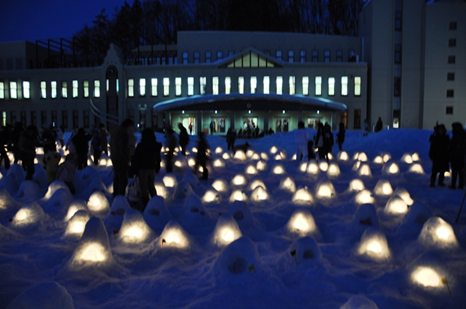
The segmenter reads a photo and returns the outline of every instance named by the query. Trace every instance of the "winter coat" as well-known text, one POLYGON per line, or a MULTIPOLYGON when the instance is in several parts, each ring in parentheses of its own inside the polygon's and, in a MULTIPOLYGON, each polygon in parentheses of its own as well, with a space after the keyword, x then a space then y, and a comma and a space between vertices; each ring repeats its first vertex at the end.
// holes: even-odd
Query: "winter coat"
POLYGON ((58 166, 58 168, 56 178, 58 180, 60 180, 66 183, 72 183, 74 179, 75 174, 77 167, 73 160, 66 159, 63 163, 58 166))
POLYGON ((110 148, 111 146, 111 158, 112 162, 116 162, 130 164, 129 138, 128 129, 122 126, 118 126, 111 131, 110 148))
POLYGON ((466 152, 466 131, 463 131, 465 130, 461 128, 459 129, 454 129, 453 131, 453 135, 450 141, 449 146, 449 151, 450 161, 456 163, 456 162, 460 163, 464 161, 465 156, 466 152))
POLYGON ((183 127, 181 128, 180 129, 179 138, 179 142, 180 146, 184 146, 188 144, 189 142, 189 136, 186 129, 183 127))
POLYGON ((339 132, 338 131, 336 138, 337 136, 337 143, 339 144, 343 144, 345 139, 345 129, 340 129, 339 132))
POLYGON ((448 148, 450 143, 450 137, 446 134, 440 135, 442 134, 433 134, 430 140, 429 157, 433 163, 433 170, 440 171, 449 171, 449 152, 448 148))
POLYGON ((236 131, 232 128, 230 128, 227 133, 226 139, 227 143, 233 143, 236 139, 236 131))
POLYGON ((105 128, 101 128, 99 131, 99 135, 101 140, 101 145, 100 147, 102 151, 107 151, 108 145, 108 143, 107 138, 109 134, 107 130, 105 128))
POLYGON ((92 137, 90 134, 86 133, 80 133, 78 132, 72 139, 72 143, 73 143, 76 150, 76 153, 81 154, 87 154, 89 150, 89 141, 90 141, 92 137))
POLYGON ((160 154, 162 145, 159 141, 154 144, 146 143, 142 141, 137 145, 133 158, 132 162, 132 166, 134 166, 135 170, 146 169, 155 169, 157 165, 160 166, 161 158, 160 154))

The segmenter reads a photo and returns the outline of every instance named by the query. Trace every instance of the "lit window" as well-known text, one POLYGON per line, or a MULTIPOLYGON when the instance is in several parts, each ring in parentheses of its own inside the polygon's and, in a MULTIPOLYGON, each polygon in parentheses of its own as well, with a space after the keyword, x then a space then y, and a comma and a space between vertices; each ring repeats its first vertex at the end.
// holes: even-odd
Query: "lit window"
POLYGON ((156 97, 158 95, 157 90, 158 82, 157 78, 152 78, 151 81, 151 96, 156 97))
POLYGON ((328 95, 331 96, 335 95, 335 78, 333 77, 329 77, 328 80, 328 95))
POLYGON ((168 77, 164 77, 163 80, 164 93, 162 94, 165 96, 169 96, 169 91, 170 81, 168 77))
POLYGON ((73 80, 72 83, 72 96, 73 98, 77 98, 78 96, 78 82, 77 80, 73 80))
POLYGON ((187 52, 183 52, 183 64, 188 64, 188 54, 187 52))
POLYGON ((41 81, 40 85, 41 91, 41 97, 42 99, 46 99, 47 95, 46 87, 46 83, 45 81, 41 81))
POLYGON ((229 77, 225 77, 225 94, 230 94, 231 90, 231 78, 229 77))
POLYGON ((94 80, 94 96, 95 98, 99 98, 100 96, 100 80, 94 80))
POLYGON ((294 61, 294 52, 293 50, 289 50, 288 53, 288 61, 289 63, 293 63, 294 61))
POLYGON ((244 92, 244 78, 245 77, 242 76, 238 77, 238 92, 241 94, 245 93, 244 92))
POLYGON ((215 77, 212 78, 212 91, 214 95, 218 95, 219 93, 219 78, 215 76, 215 77))
POLYGON ((318 62, 318 50, 313 50, 312 53, 312 62, 318 62))
POLYGON ((289 93, 290 95, 294 95, 295 93, 295 76, 290 76, 289 79, 289 93))
POLYGON ((277 50, 276 53, 276 58, 280 60, 282 59, 282 51, 281 50, 277 50))
POLYGON ((217 51, 217 60, 222 60, 223 56, 223 55, 222 51, 217 51))
POLYGON ((341 95, 343 96, 347 96, 348 94, 348 76, 342 76, 341 79, 341 95))
POLYGON ((140 78, 139 81, 139 92, 140 96, 145 96, 146 94, 146 82, 145 78, 140 78))
POLYGON ((343 54, 342 49, 341 51, 340 49, 336 51, 336 62, 342 62, 342 56, 343 54))
POLYGON ((255 93, 256 92, 257 84, 257 77, 255 76, 251 76, 250 81, 250 90, 251 88, 250 92, 252 93, 255 93))
POLYGON ((318 96, 322 95, 322 77, 320 76, 316 76, 315 79, 315 95, 318 96))
POLYGON ((300 62, 302 63, 306 62, 306 52, 305 50, 301 50, 300 53, 300 62))
POLYGON ((61 92, 62 98, 67 98, 68 89, 67 88, 67 81, 62 81, 62 85, 61 89, 62 87, 61 92))
POLYGON ((325 50, 324 53, 324 62, 328 63, 329 61, 330 63, 330 50, 325 50))
POLYGON ((17 99, 18 97, 18 95, 17 82, 13 81, 10 81, 10 98, 13 99, 17 99))
POLYGON ((194 62, 195 64, 199 64, 199 60, 200 56, 199 52, 194 52, 194 62))
POLYGON ((55 99, 56 97, 57 99, 57 82, 55 81, 51 81, 51 98, 55 99))
POLYGON ((89 83, 89 81, 88 80, 84 80, 83 83, 83 96, 86 98, 88 98, 90 94, 89 83))
POLYGON ((209 51, 208 50, 205 54, 205 61, 206 63, 210 63, 211 61, 211 52, 209 51))
POLYGON ((30 99, 30 82, 28 81, 23 81, 23 98, 28 99, 30 99))
POLYGON ((264 76, 263 81, 263 90, 264 94, 269 94, 270 92, 270 77, 268 76, 264 76))
POLYGON ((4 82, 0 82, 0 99, 5 99, 5 86, 4 82))
POLYGON ((302 94, 305 95, 309 95, 309 77, 307 76, 303 76, 302 79, 302 94))
POLYGON ((206 77, 200 77, 200 94, 202 95, 206 93, 206 77))
POLYGON ((134 97, 134 79, 128 79, 128 97, 134 97))
POLYGON ((176 77, 175 80, 175 95, 177 96, 181 96, 182 92, 182 81, 181 77, 176 77))
POLYGON ((276 81, 276 94, 277 94, 281 95, 283 90, 283 80, 282 76, 277 76, 276 81))
POLYGON ((190 96, 194 95, 194 78, 192 77, 188 77, 187 81, 188 85, 188 96, 190 96))
POLYGON ((354 95, 356 96, 360 96, 361 94, 361 77, 357 76, 355 77, 354 78, 354 95))

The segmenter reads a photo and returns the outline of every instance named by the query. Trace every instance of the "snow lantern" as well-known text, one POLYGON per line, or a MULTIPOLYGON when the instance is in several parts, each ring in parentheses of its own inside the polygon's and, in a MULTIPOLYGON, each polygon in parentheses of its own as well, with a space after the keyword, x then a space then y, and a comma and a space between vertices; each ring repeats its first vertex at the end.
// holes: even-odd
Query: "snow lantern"
POLYGON ((23 205, 14 216, 11 222, 12 226, 21 228, 30 226, 35 224, 46 218, 46 215, 43 210, 41 206, 35 201, 31 202, 28 202, 23 205))
POLYGON ((420 158, 418 153, 416 152, 412 154, 412 158, 413 162, 416 162, 420 161, 420 158))
POLYGON ((276 164, 272 169, 272 173, 276 175, 282 175, 286 173, 286 171, 283 165, 281 164, 276 164))
POLYGON ((124 218, 119 232, 117 236, 119 240, 125 243, 131 244, 135 244, 144 242, 148 240, 153 233, 145 221, 141 213, 136 210, 131 208, 125 212, 124 218))
POLYGON ((166 207, 164 198, 160 196, 153 196, 147 204, 143 214, 144 218, 148 225, 154 229, 160 230, 164 228, 164 227, 172 218, 172 216, 166 207))
POLYGON ((308 163, 304 161, 305 162, 300 162, 299 167, 298 165, 298 170, 303 173, 306 172, 307 168, 307 165, 308 163))
POLYGON ((384 168, 385 173, 391 175, 395 175, 400 173, 400 170, 398 166, 395 162, 391 162, 393 163, 387 164, 389 165, 384 168))
POLYGON ((413 162, 413 160, 411 154, 407 153, 403 154, 403 155, 401 159, 401 163, 402 162, 409 164, 412 164, 413 162))
POLYGON ((223 213, 218 219, 212 236, 212 240, 211 240, 213 244, 219 247, 223 247, 229 244, 242 236, 242 234, 238 225, 234 218, 228 213, 223 213))
POLYGON ((263 152, 261 152, 260 156, 262 160, 266 160, 265 161, 269 160, 269 157, 267 153, 263 152))
POLYGON ((265 161, 261 160, 257 162, 256 167, 258 171, 265 171, 267 168, 267 163, 265 161))
POLYGON ((167 188, 173 188, 177 185, 177 181, 176 177, 172 174, 166 174, 163 178, 162 180, 164 184, 167 188))
POLYGON ((224 151, 222 147, 218 146, 217 146, 215 150, 215 154, 220 154, 224 152, 222 151, 224 151))
POLYGON ((221 200, 219 193, 214 189, 211 188, 211 189, 206 190, 205 194, 203 195, 202 200, 205 203, 219 203, 221 200))
POLYGON ((319 162, 319 169, 324 172, 328 171, 329 166, 328 162, 324 161, 320 161, 322 162, 319 162))
POLYGON ((390 257, 390 253, 385 235, 378 229, 372 227, 367 229, 363 234, 357 250, 359 255, 365 255, 369 257, 377 260, 386 259, 390 257))
POLYGON ((287 230, 291 233, 295 233, 301 236, 312 234, 316 231, 316 226, 315 221, 311 213, 306 209, 298 209, 293 212, 287 224, 287 230))
POLYGON ((421 165, 422 164, 416 163, 412 165, 411 165, 409 169, 408 168, 408 173, 413 173, 417 174, 424 175, 425 173, 421 165))
POLYGON ((383 154, 383 159, 384 163, 387 163, 390 159, 391 161, 391 155, 387 153, 385 154, 383 154))
POLYGON ((281 179, 279 186, 279 189, 285 190, 289 192, 293 193, 297 190, 296 189, 295 183, 292 178, 288 176, 284 179, 281 179))
POLYGON ((215 167, 219 168, 223 168, 225 167, 225 163, 222 159, 218 158, 214 160, 213 165, 215 167))
MULTIPOLYGON (((197 147, 193 147, 192 150, 193 153, 197 153, 198 152, 197 147)), ((165 151, 162 149, 162 152, 166 152, 168 151, 168 146, 165 150, 165 151)))
POLYGON ((253 180, 252 180, 249 185, 248 188, 251 191, 253 191, 256 187, 261 186, 265 189, 266 189, 266 186, 262 180, 258 178, 257 178, 253 180))
POLYGON ((46 213, 53 214, 59 214, 63 215, 67 210, 69 206, 73 200, 73 196, 68 188, 61 188, 56 190, 49 200, 44 203, 42 207, 46 213))
POLYGON ((276 146, 272 146, 269 151, 269 153, 273 155, 277 153, 278 152, 278 148, 276 146))
POLYGON ((113 200, 110 209, 110 213, 113 215, 122 215, 127 212, 126 211, 130 209, 131 207, 126 197, 125 197, 121 195, 117 195, 113 200))
POLYGON ((245 172, 245 174, 250 175, 254 175, 258 174, 257 168, 254 165, 250 164, 246 167, 245 172))
POLYGON ((419 266, 412 272, 411 277, 413 281, 414 282, 425 287, 436 288, 443 286, 442 281, 442 279, 438 272, 434 269, 430 267, 423 266, 419 266))
POLYGON ((0 213, 18 210, 21 204, 15 201, 6 188, 2 187, 0 187, 0 213))
POLYGON ((175 166, 173 167, 179 168, 179 169, 184 167, 186 165, 184 164, 185 162, 184 158, 179 158, 175 160, 173 164, 175 166))
POLYGON ((225 193, 229 191, 229 186, 226 180, 222 178, 219 178, 213 181, 212 186, 217 192, 221 193, 225 193))
POLYGON ((166 225, 159 238, 160 242, 159 243, 162 248, 169 247, 175 248, 182 249, 188 248, 190 246, 190 242, 189 237, 185 230, 174 220, 170 220, 166 225))
POLYGON ((409 211, 408 210, 408 206, 404 200, 400 197, 397 195, 393 195, 387 202, 385 207, 384 209, 385 213, 395 215, 399 215, 404 214, 409 211))
POLYGON ((38 199, 43 196, 43 192, 37 183, 31 180, 26 180, 22 182, 21 183, 18 192, 17 192, 15 197, 18 202, 24 203, 36 201, 38 199))
POLYGON ((431 246, 443 249, 446 248, 454 248, 458 246, 458 243, 455 236, 452 226, 441 218, 436 216, 430 218, 425 222, 421 231, 418 238, 419 241, 426 246, 431 246))
POLYGON ((195 162, 196 164, 195 158, 191 157, 189 157, 188 160, 188 166, 192 168, 196 167, 195 166, 195 162))
POLYGON ((251 196, 250 197, 252 201, 257 202, 261 202, 269 199, 269 194, 265 188, 260 185, 259 185, 251 192, 251 196))
POLYGON ((307 168, 307 173, 308 173, 312 175, 317 175, 319 172, 319 167, 315 161, 313 160, 312 160, 308 163, 307 168))
POLYGON ((91 213, 95 216, 99 217, 103 217, 109 213, 110 207, 109 202, 104 193, 99 191, 95 191, 89 198, 87 205, 88 208, 91 213))
POLYGON ((357 208, 353 218, 353 226, 356 227, 363 227, 365 228, 369 226, 378 226, 379 222, 379 219, 374 204, 362 204, 357 207, 357 208))
POLYGON ((361 165, 361 161, 357 160, 358 161, 355 161, 352 167, 353 172, 354 171, 358 171, 361 165))
POLYGON ((274 159, 274 160, 278 161, 283 160, 282 154, 278 152, 278 153, 275 154, 274 159))
POLYGON ((364 152, 360 152, 359 154, 358 152, 358 160, 362 162, 367 162, 368 160, 367 156, 364 152))
POLYGON ((154 185, 158 196, 160 196, 166 199, 170 196, 170 194, 167 188, 164 184, 163 182, 155 182, 154 185))
POLYGON ((44 198, 46 199, 50 199, 55 192, 59 189, 65 189, 69 191, 69 189, 68 187, 63 181, 59 180, 55 180, 49 184, 47 192, 44 198))
POLYGON ((251 158, 252 160, 256 160, 256 161, 261 159, 260 154, 256 153, 254 153, 251 158))
POLYGON ((101 158, 99 161, 99 166, 107 166, 107 159, 105 158, 101 158))
POLYGON ((306 235, 294 240, 290 247, 289 247, 286 255, 289 262, 298 265, 302 265, 304 269, 308 269, 313 266, 321 265, 322 259, 322 254, 319 246, 316 240, 311 236, 306 235))
POLYGON ((246 152, 247 159, 248 158, 252 158, 254 155, 255 154, 254 150, 250 149, 249 148, 246 152))
POLYGON ((355 201, 359 204, 370 204, 374 203, 375 200, 372 193, 369 190, 365 189, 356 194, 355 199, 355 201))
POLYGON ((72 296, 68 293, 67 289, 54 281, 52 282, 43 282, 29 287, 11 301, 5 309, 33 308, 50 308, 71 309, 75 309, 72 296))
POLYGON ((333 184, 329 181, 325 181, 318 184, 316 192, 316 196, 319 198, 324 199, 328 199, 334 197, 336 193, 333 184))
POLYGON ((352 192, 357 191, 361 191, 365 189, 365 187, 363 181, 359 179, 353 179, 349 184, 349 191, 352 192))
POLYGON ((312 204, 314 201, 312 195, 308 190, 307 187, 305 187, 297 190, 294 194, 292 198, 292 202, 296 204, 312 204))
POLYGON ((194 189, 200 185, 200 183, 199 179, 194 173, 190 172, 189 172, 187 173, 186 173, 182 180, 184 182, 185 182, 189 183, 192 187, 194 189))
POLYGON ((229 160, 231 157, 229 153, 225 152, 224 154, 223 152, 222 158, 225 160, 229 160))
POLYGON ((340 151, 337 156, 337 160, 340 161, 341 161, 345 162, 349 160, 349 156, 347 152, 345 151, 340 151))
POLYGON ((246 177, 245 176, 241 174, 237 174, 231 181, 231 184, 234 186, 238 187, 246 185, 247 181, 246 177))
POLYGON ((383 164, 384 162, 383 158, 381 158, 383 157, 379 155, 374 158, 373 163, 378 164, 383 164))
POLYGON ((385 179, 379 179, 374 189, 374 193, 377 195, 386 196, 392 195, 393 191, 392 187, 389 181, 385 179))
POLYGON ((230 197, 230 202, 239 201, 247 201, 247 197, 245 193, 240 190, 236 190, 234 191, 233 191, 230 197))
POLYGON ((247 159, 245 152, 241 150, 237 150, 234 154, 234 159, 241 161, 246 161, 247 159))
POLYGON ((352 159, 355 161, 358 160, 359 152, 355 152, 352 159))
POLYGON ((378 307, 375 302, 361 295, 355 295, 350 297, 348 301, 339 308, 342 309, 354 309, 358 308, 363 309, 361 308, 368 309, 378 309, 378 307))
POLYGON ((339 166, 335 163, 331 163, 329 166, 327 171, 327 175, 331 177, 338 177, 340 174, 340 170, 339 166))
POLYGON ((87 223, 91 217, 90 213, 85 209, 81 209, 76 212, 73 215, 68 221, 67 228, 66 228, 64 236, 67 237, 71 237, 80 238, 82 235, 85 229, 85 227, 87 223))
POLYGON ((368 177, 372 177, 372 173, 370 168, 368 164, 361 164, 358 170, 358 174, 360 177, 364 176, 368 177))
POLYGON ((183 180, 177 185, 173 194, 174 198, 179 199, 184 199, 194 194, 194 192, 192 186, 187 182, 183 180))
POLYGON ((407 205, 412 205, 414 201, 413 200, 410 196, 409 192, 404 188, 402 187, 397 187, 395 190, 394 195, 398 195, 399 196, 405 201, 407 205))

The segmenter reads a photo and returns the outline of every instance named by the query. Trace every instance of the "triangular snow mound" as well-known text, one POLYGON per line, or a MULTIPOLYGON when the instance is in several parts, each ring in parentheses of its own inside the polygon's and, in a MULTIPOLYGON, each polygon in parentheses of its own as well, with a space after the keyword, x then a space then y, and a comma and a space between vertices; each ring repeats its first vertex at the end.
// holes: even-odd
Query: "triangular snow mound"
MULTIPOLYGON (((443 260, 436 254, 432 252, 427 251, 418 257, 408 265, 406 275, 408 276, 407 281, 412 284, 412 286, 428 291, 430 293, 441 293, 447 297, 448 293, 445 286, 445 282, 451 282, 454 276, 447 268, 443 260)), ((453 291, 453 295, 457 294, 458 292, 453 291)))
POLYGON ((395 215, 403 215, 408 212, 408 206, 406 203, 400 196, 396 195, 392 195, 385 205, 384 211, 386 214, 395 215))
POLYGON ((208 212, 200 198, 195 194, 192 194, 185 202, 184 208, 178 219, 185 219, 189 218, 191 220, 197 220, 201 219, 203 220, 207 219, 211 219, 209 212, 208 212))
POLYGON ((241 162, 244 161, 248 160, 247 159, 246 153, 242 150, 237 150, 234 154, 233 160, 234 159, 241 162))
POLYGON ((64 218, 65 223, 66 222, 70 220, 74 215, 74 214, 80 210, 84 210, 88 212, 87 203, 83 200, 82 200, 76 199, 78 200, 73 200, 69 206, 66 214, 64 218))
POLYGON ((154 239, 155 234, 147 224, 144 219, 141 213, 134 209, 129 209, 125 212, 123 221, 120 229, 117 235, 119 241, 126 244, 136 244, 145 243, 150 241, 154 239))
POLYGON ((360 177, 372 178, 372 172, 369 165, 366 163, 362 164, 360 164, 357 170, 357 172, 360 177))
POLYGON ((259 174, 258 173, 258 171, 255 165, 253 164, 255 163, 252 163, 248 164, 245 168, 244 174, 245 172, 245 174, 250 176, 255 175, 259 174))
POLYGON ((17 296, 6 308, 9 309, 19 309, 42 308, 74 309, 73 299, 66 289, 66 288, 55 282, 45 282, 30 287, 17 296))
POLYGON ((232 192, 230 196, 229 201, 232 203, 236 201, 248 201, 248 197, 246 196, 245 192, 237 189, 232 192))
POLYGON ((28 227, 35 226, 46 219, 47 219, 47 216, 37 202, 33 201, 34 202, 30 202, 24 203, 22 207, 18 211, 13 218, 11 224, 14 227, 23 228, 28 227))
POLYGON ((108 200, 104 193, 100 191, 95 191, 97 192, 92 193, 87 203, 88 210, 90 211, 92 215, 101 218, 105 217, 109 213, 110 209, 110 205, 108 200))
POLYGON ((338 162, 349 162, 349 156, 347 152, 345 151, 341 151, 337 154, 336 158, 337 157, 338 162))
POLYGON ((427 247, 431 247, 439 249, 449 249, 458 247, 458 243, 454 232, 452 226, 441 218, 436 216, 435 216, 428 219, 424 224, 420 234, 419 233, 418 241, 422 244, 427 247))
POLYGON ((312 195, 309 191, 307 187, 303 187, 305 188, 300 188, 294 193, 292 197, 292 201, 294 204, 301 205, 310 206, 314 204, 314 199, 312 195))
POLYGON ((318 266, 322 261, 322 254, 320 248, 318 244, 314 238, 309 236, 305 236, 299 238, 294 241, 288 249, 287 252, 290 262, 298 265, 299 267, 307 269, 312 266, 318 266))
POLYGON ((296 190, 296 186, 294 181, 291 177, 287 176, 287 177, 281 179, 278 188, 281 190, 288 191, 286 192, 294 193, 296 190))
POLYGON ((419 175, 425 175, 424 169, 423 168, 421 164, 417 163, 415 163, 410 166, 407 172, 407 173, 419 175))
POLYGON ((112 202, 112 204, 110 208, 110 213, 113 215, 122 215, 126 213, 131 207, 128 201, 125 197, 121 195, 117 195, 112 202))
POLYGON ((431 217, 432 217, 432 213, 423 203, 415 202, 411 206, 406 214, 403 219, 403 224, 413 224, 424 225, 425 222, 431 217))
POLYGON ((100 179, 100 175, 99 174, 94 168, 94 167, 88 165, 81 171, 77 173, 86 185, 87 186, 88 186, 96 179, 100 179))
POLYGON ((189 183, 192 187, 194 189, 196 189, 200 184, 198 177, 193 173, 192 172, 188 172, 183 178, 182 181, 185 182, 189 183))
POLYGON ((365 229, 368 227, 379 227, 379 218, 374 204, 367 203, 369 204, 363 204, 358 206, 352 220, 352 229, 365 229))
POLYGON ((49 184, 48 189, 44 197, 44 199, 50 199, 57 190, 62 189, 67 189, 69 190, 68 186, 62 181, 60 180, 56 180, 49 184))
POLYGON ((175 175, 170 173, 168 174, 166 174, 163 178, 163 182, 165 186, 165 187, 170 188, 175 188, 177 186, 178 182, 175 175))
POLYGON ((399 187, 396 188, 393 194, 393 195, 397 195, 401 197, 406 203, 408 205, 412 205, 413 203, 414 202, 409 193, 404 187, 399 186, 399 187))
POLYGON ((329 180, 325 180, 320 182, 319 182, 316 187, 316 192, 315 194, 317 198, 321 199, 325 199, 325 200, 334 198, 336 196, 336 192, 332 182, 328 181, 329 180))
POLYGON ((277 164, 274 164, 270 171, 271 174, 274 175, 283 175, 287 174, 286 170, 283 164, 279 163, 275 163, 277 164))
POLYGON ((270 199, 270 195, 267 190, 263 187, 261 186, 257 186, 251 193, 250 197, 251 201, 255 202, 256 203, 260 203, 266 201, 270 199))
POLYGON ((177 221, 171 219, 166 225, 159 237, 156 241, 156 246, 162 249, 173 248, 177 249, 188 250, 196 246, 195 242, 185 230, 181 226, 177 221))
POLYGON ((61 188, 57 190, 51 197, 43 206, 44 211, 49 214, 59 214, 64 215, 67 211, 70 205, 73 200, 73 196, 68 188, 61 188))
POLYGON ((401 174, 400 169, 397 163, 388 161, 383 167, 382 172, 384 175, 391 176, 397 176, 401 174))
POLYGON ((302 237, 304 236, 317 235, 318 233, 318 229, 316 225, 315 221, 311 213, 306 209, 298 209, 293 212, 286 226, 288 233, 302 237))
MULTIPOLYGON (((224 159, 220 158, 215 158, 217 159, 214 159, 213 163, 213 167, 218 168, 223 168, 225 167, 225 163, 224 159)), ((224 153, 225 154, 223 155, 228 157, 225 159, 229 159, 229 155, 228 153, 224 153)))
POLYGON ((25 179, 26 174, 22 166, 18 164, 12 164, 8 170, 7 175, 8 176, 10 176, 12 180, 14 180, 18 186, 22 183, 25 179))
POLYGON ((73 215, 68 221, 66 229, 64 235, 65 238, 79 239, 82 235, 84 232, 87 222, 91 219, 91 215, 87 210, 81 209, 76 212, 73 215))
POLYGON ((350 192, 359 192, 365 189, 365 187, 364 182, 360 179, 356 178, 356 179, 351 180, 348 187, 347 191, 350 192))
POLYGON ((228 213, 235 219, 242 232, 247 234, 261 229, 260 223, 255 219, 248 206, 246 202, 242 201, 234 201, 231 205, 228 213))
POLYGON ((375 202, 375 200, 374 196, 372 192, 366 189, 362 190, 355 195, 354 198, 355 203, 360 204, 371 204, 375 202))
POLYGON ((48 186, 48 180, 45 169, 43 168, 41 164, 35 164, 35 172, 32 180, 37 183, 41 190, 43 196, 47 190, 48 186))
POLYGON ((174 196, 175 199, 185 199, 189 197, 194 194, 193 188, 192 187, 189 183, 185 181, 181 181, 176 187, 175 191, 173 196, 174 196))
POLYGON ((211 269, 214 276, 221 281, 226 280, 230 280, 238 276, 242 277, 247 276, 260 276, 264 274, 263 266, 256 248, 252 241, 247 237, 244 236, 231 243, 223 249, 215 261, 211 269))
POLYGON ((19 210, 21 204, 15 201, 6 188, 2 187, 0 187, 0 213, 1 215, 5 214, 7 215, 11 213, 14 213, 19 210))
POLYGON ((237 189, 243 188, 247 185, 248 181, 247 177, 243 174, 238 174, 234 176, 231 181, 231 187, 237 189))
POLYGON ((113 265, 114 261, 112 253, 106 228, 102 220, 96 217, 92 217, 87 223, 79 244, 76 248, 67 264, 67 269, 74 271, 78 271, 88 267, 93 267, 104 268, 113 265))
POLYGON ((229 214, 223 213, 218 219, 214 230, 211 237, 210 243, 214 245, 219 247, 223 247, 229 244, 242 236, 242 234, 237 223, 233 217, 229 214))
POLYGON ((29 180, 24 180, 21 184, 18 191, 15 196, 16 200, 22 203, 30 202, 35 201, 40 198, 43 194, 42 191, 37 183, 33 181, 29 180))
POLYGON ((256 169, 259 171, 266 171, 268 169, 268 165, 266 161, 262 160, 259 160, 256 164, 256 169))
POLYGON ((408 164, 412 164, 413 162, 413 160, 411 154, 407 153, 404 153, 400 160, 402 162, 408 164))
POLYGON ((3 176, 0 180, 0 186, 1 188, 5 188, 9 193, 10 195, 15 196, 19 188, 19 184, 9 175, 5 175, 7 176, 3 176))
POLYGON ((354 295, 356 296, 351 296, 347 302, 340 307, 340 309, 378 309, 378 307, 375 302, 361 295, 354 295))
POLYGON ((328 168, 327 173, 328 177, 333 178, 338 178, 340 175, 340 169, 338 165, 339 164, 334 163, 330 163, 329 167, 328 168))
POLYGON ((100 177, 96 177, 98 178, 92 178, 90 182, 86 187, 84 190, 80 191, 79 195, 84 197, 91 196, 93 193, 94 192, 98 191, 106 193, 107 189, 105 185, 102 181, 100 177))
POLYGON ((258 186, 262 186, 264 188, 262 189, 267 189, 266 185, 265 184, 262 179, 262 178, 255 176, 252 178, 251 178, 247 187, 248 192, 249 191, 252 191, 256 189, 258 186))
POLYGON ((149 201, 144 211, 143 215, 147 223, 153 228, 158 228, 162 229, 172 218, 172 216, 168 210, 166 206, 164 198, 160 196, 153 196, 149 201))
POLYGON ((208 203, 219 204, 221 201, 221 195, 215 189, 211 188, 209 190, 208 188, 202 198, 202 200, 204 203, 208 203))
POLYGON ((320 173, 320 169, 318 163, 313 159, 308 162, 306 172, 311 175, 318 175, 320 173))
POLYGON ((390 252, 385 234, 377 228, 371 227, 366 229, 362 236, 357 248, 357 253, 360 255, 365 256, 371 259, 378 260, 385 260, 390 258, 390 252))
POLYGON ((392 195, 393 191, 393 189, 388 179, 379 179, 375 187, 374 188, 374 193, 379 196, 388 196, 392 195))
POLYGON ((224 178, 220 177, 216 179, 215 179, 212 184, 212 187, 219 193, 226 196, 230 191, 230 187, 228 183, 224 178))
POLYGON ((156 189, 157 195, 163 197, 164 199, 168 199, 171 197, 171 193, 170 192, 167 188, 163 182, 157 181, 159 182, 154 182, 154 185, 156 189))

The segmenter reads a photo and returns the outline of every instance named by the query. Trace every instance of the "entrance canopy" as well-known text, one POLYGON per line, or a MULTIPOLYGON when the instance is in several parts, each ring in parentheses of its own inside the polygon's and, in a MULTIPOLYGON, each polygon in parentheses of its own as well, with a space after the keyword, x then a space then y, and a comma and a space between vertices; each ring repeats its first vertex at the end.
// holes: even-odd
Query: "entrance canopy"
POLYGON ((240 94, 238 93, 214 95, 210 94, 193 96, 173 99, 158 103, 153 106, 154 112, 192 110, 287 110, 300 110, 304 111, 311 110, 334 111, 338 111, 342 112, 348 110, 345 104, 337 102, 324 98, 308 97, 300 95, 288 95, 284 94, 280 95, 274 94, 253 93, 240 94))

